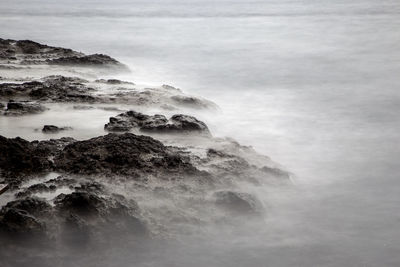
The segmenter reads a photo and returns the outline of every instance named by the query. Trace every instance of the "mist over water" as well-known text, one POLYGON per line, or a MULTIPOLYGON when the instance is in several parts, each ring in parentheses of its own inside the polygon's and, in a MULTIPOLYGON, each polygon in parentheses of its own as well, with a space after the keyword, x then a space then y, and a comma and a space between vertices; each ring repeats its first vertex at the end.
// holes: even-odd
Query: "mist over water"
MULTIPOLYGON (((231 136, 244 145, 250 145, 294 173, 295 188, 254 189, 267 206, 266 220, 262 226, 245 225, 239 234, 215 228, 201 240, 190 236, 144 257, 142 266, 197 266, 400 266, 399 197, 400 184, 399 180, 400 80, 398 76, 400 72, 400 4, 394 0, 273 1, 175 1, 71 1, 19 1, 1 0, 0 5, 0 38, 30 39, 51 45, 67 47, 87 53, 105 53, 129 65, 133 72, 118 78, 151 85, 170 84, 190 93, 211 99, 222 108, 219 114, 195 114, 209 125, 215 136, 231 136)), ((34 128, 35 118, 26 117, 26 121, 10 122, 0 118, 0 134, 10 137, 19 136, 29 139, 43 138, 30 131, 23 131, 24 127, 34 128)), ((93 125, 77 120, 70 123, 76 129, 82 128, 86 135, 74 137, 86 138, 103 133, 98 123, 116 112, 93 110, 93 125)), ((132 262, 119 261, 112 257, 111 262, 104 261, 107 266, 132 266, 132 262)), ((63 121, 66 107, 60 107, 53 119, 63 121)))

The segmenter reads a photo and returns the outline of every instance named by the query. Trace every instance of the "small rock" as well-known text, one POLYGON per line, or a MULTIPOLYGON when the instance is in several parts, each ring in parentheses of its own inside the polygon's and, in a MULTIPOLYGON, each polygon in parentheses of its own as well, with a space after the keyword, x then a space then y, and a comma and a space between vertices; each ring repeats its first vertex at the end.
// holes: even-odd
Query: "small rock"
POLYGON ((70 130, 73 128, 69 127, 59 127, 52 125, 44 125, 43 129, 42 130, 43 133, 59 133, 61 131, 70 130))

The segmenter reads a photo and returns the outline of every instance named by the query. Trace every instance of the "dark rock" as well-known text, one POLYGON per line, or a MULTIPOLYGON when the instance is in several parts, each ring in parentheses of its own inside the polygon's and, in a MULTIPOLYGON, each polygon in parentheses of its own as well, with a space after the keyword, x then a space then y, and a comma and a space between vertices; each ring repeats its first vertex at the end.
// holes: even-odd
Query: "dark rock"
POLYGON ((28 197, 32 195, 33 194, 37 193, 50 192, 54 192, 57 188, 57 187, 53 185, 49 185, 42 183, 38 184, 35 184, 27 188, 22 191, 18 192, 15 196, 18 198, 28 197))
POLYGON ((4 113, 5 115, 16 116, 24 115, 29 114, 36 114, 44 112, 44 111, 48 109, 38 103, 32 102, 23 101, 19 102, 11 101, 7 103, 7 108, 4 113))
POLYGON ((52 125, 44 125, 43 129, 42 130, 43 133, 59 133, 61 131, 70 130, 73 128, 69 127, 59 127, 52 125))
POLYGON ((97 99, 90 93, 95 90, 83 84, 88 81, 79 78, 59 76, 48 76, 43 79, 43 81, 33 81, 21 83, 4 83, 0 84, 0 98, 7 99, 13 97, 36 100, 42 100, 40 101, 49 100, 59 102, 93 102, 97 99))
POLYGON ((104 199, 92 193, 84 192, 74 192, 67 195, 63 194, 59 195, 55 200, 56 208, 63 213, 68 212, 71 214, 75 214, 81 217, 94 216, 99 216, 102 210, 106 208, 106 204, 104 199))
POLYGON ((39 63, 44 64, 46 59, 58 58, 68 56, 80 56, 84 54, 77 52, 70 49, 55 47, 50 46, 41 44, 30 40, 20 40, 20 41, 0 39, 0 58, 7 60, 16 60, 16 56, 22 59, 22 64, 37 64, 39 63))
POLYGON ((25 211, 17 209, 2 208, 0 215, 0 232, 3 234, 12 235, 12 236, 16 235, 20 235, 22 236, 27 235, 38 234, 43 233, 45 229, 44 224, 39 221, 34 217, 25 211))
POLYGON ((38 198, 28 197, 26 198, 20 199, 13 201, 10 202, 6 204, 5 209, 10 209, 21 210, 33 215, 38 216, 48 213, 52 210, 52 208, 48 203, 43 200, 42 200, 38 198))
POLYGON ((105 129, 109 131, 122 132, 129 131, 136 128, 142 131, 154 132, 167 133, 184 133, 195 132, 209 135, 208 127, 202 122, 198 120, 194 117, 185 115, 174 115, 168 120, 165 116, 161 115, 157 115, 151 116, 143 114, 138 112, 132 111, 128 111, 117 116, 109 118, 109 123, 105 124, 105 129))
POLYGON ((31 143, 35 148, 38 153, 42 155, 46 155, 49 157, 54 157, 64 149, 64 147, 76 141, 76 140, 70 137, 63 137, 59 139, 54 139, 39 141, 32 141, 31 143))
POLYGON ((113 173, 116 174, 133 175, 134 178, 142 174, 173 173, 177 174, 182 173, 192 174, 198 171, 189 163, 187 158, 180 155, 153 138, 146 136, 140 136, 128 133, 120 135, 110 134, 83 141, 78 141, 66 146, 59 156, 55 158, 56 167, 61 170, 74 173, 99 174, 113 173))
POLYGON ((93 54, 91 55, 77 56, 63 57, 55 59, 50 60, 46 61, 50 64, 59 65, 85 66, 104 67, 111 66, 124 67, 125 69, 125 66, 113 58, 107 55, 101 54, 93 54))
POLYGON ((231 212, 243 214, 257 214, 261 212, 261 208, 262 206, 261 202, 251 195, 246 193, 242 193, 230 191, 220 191, 213 194, 216 199, 216 204, 221 207, 231 212))
POLYGON ((41 151, 37 149, 34 145, 27 141, 19 137, 10 139, 0 136, 0 173, 13 176, 18 175, 35 173, 43 171, 49 168, 51 164, 48 159, 48 154, 41 151))

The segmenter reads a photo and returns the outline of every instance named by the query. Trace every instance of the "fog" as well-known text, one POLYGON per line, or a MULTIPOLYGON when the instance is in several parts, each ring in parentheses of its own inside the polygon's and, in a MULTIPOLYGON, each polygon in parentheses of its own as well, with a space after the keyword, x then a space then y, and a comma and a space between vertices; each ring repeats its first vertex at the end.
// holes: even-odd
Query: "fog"
MULTIPOLYGON (((210 224, 194 227, 189 232, 164 243, 149 244, 145 253, 130 254, 129 246, 112 248, 100 258, 103 266, 400 266, 399 197, 399 165, 400 95, 399 91, 400 49, 400 6, 396 0, 318 1, 307 0, 223 1, 122 1, 19 1, 1 0, 0 5, 0 38, 30 39, 51 45, 67 47, 87 53, 106 53, 129 65, 133 73, 117 77, 145 85, 171 84, 189 93, 210 99, 219 105, 220 113, 191 112, 207 123, 215 136, 230 136, 245 145, 252 145, 257 151, 270 157, 294 174, 291 187, 264 187, 252 189, 264 203, 266 212, 262 222, 239 222, 233 227, 210 224)), ((0 134, 9 137, 20 136, 29 140, 46 138, 42 133, 33 131, 38 124, 61 122, 74 126, 70 136, 81 139, 104 134, 101 123, 119 112, 100 109, 76 112, 66 104, 42 115, 20 118, 0 118, 0 134), (89 124, 78 119, 79 112, 86 112, 93 119, 89 124)), ((77 261, 88 266, 99 266, 98 254, 80 257, 77 261)), ((68 267, 68 256, 63 264, 68 267)))

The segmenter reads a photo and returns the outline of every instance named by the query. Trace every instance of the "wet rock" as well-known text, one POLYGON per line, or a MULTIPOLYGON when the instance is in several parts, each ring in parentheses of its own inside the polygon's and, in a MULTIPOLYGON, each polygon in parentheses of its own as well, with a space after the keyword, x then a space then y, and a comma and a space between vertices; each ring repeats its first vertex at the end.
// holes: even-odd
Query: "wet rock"
POLYGON ((42 44, 29 40, 21 40, 17 41, 8 39, 0 39, 0 58, 7 60, 16 60, 16 57, 22 59, 22 64, 39 64, 37 63, 46 64, 45 60, 49 59, 62 57, 69 56, 80 56, 84 54, 77 52, 72 50, 58 47, 54 47, 42 44))
POLYGON ((207 126, 202 122, 198 120, 194 117, 180 114, 178 115, 174 115, 168 120, 165 116, 161 115, 155 115, 151 116, 143 114, 138 112, 132 111, 128 111, 117 116, 109 118, 109 123, 105 124, 105 129, 109 131, 122 132, 129 131, 135 128, 142 131, 166 133, 187 133, 192 132, 201 133, 209 135, 209 131, 207 126))
POLYGON ((238 213, 243 214, 258 214, 262 211, 262 206, 261 202, 251 195, 247 193, 243 193, 230 191, 220 191, 213 194, 216 199, 216 204, 226 210, 230 212, 238 213))
POLYGON ((45 133, 59 133, 61 131, 70 130, 73 128, 69 127, 59 127, 52 125, 44 125, 43 129, 42 127, 42 132, 45 133))
POLYGON ((67 195, 63 194, 59 195, 55 200, 56 208, 62 212, 62 213, 69 212, 70 214, 74 214, 85 217, 90 216, 96 216, 100 215, 101 211, 106 208, 105 200, 92 193, 84 192, 74 192, 67 195))
POLYGON ((126 66, 125 66, 113 58, 107 55, 101 54, 93 54, 91 55, 75 56, 56 58, 58 59, 53 59, 46 61, 50 64, 55 65, 65 65, 80 66, 103 67, 117 67, 126 68, 126 66))
POLYGON ((44 81, 33 81, 21 83, 6 83, 0 84, 0 99, 9 99, 12 97, 27 99, 44 101, 67 102, 95 102, 97 98, 90 93, 95 90, 83 84, 88 81, 79 78, 59 76, 49 76, 42 79, 44 81))
POLYGON ((105 174, 109 173, 129 175, 134 178, 144 174, 155 174, 159 173, 168 174, 178 174, 183 173, 192 174, 198 171, 189 163, 187 158, 180 155, 153 138, 146 136, 140 136, 129 133, 126 133, 121 135, 113 134, 98 137, 83 141, 78 141, 66 146, 59 156, 55 158, 56 167, 61 170, 74 173, 99 174, 105 174))
POLYGON ((48 154, 42 151, 38 150, 36 146, 25 140, 19 137, 15 138, 6 138, 0 135, 0 173, 2 173, 6 176, 9 175, 14 176, 19 175, 17 176, 40 172, 49 168, 52 165, 48 159, 48 154))
POLYGON ((48 157, 54 157, 64 149, 64 147, 76 141, 76 140, 70 137, 63 137, 59 139, 54 139, 39 141, 32 141, 31 143, 35 148, 37 153, 44 155, 48 157))
POLYGON ((45 201, 38 198, 30 197, 25 197, 27 198, 20 199, 7 203, 4 209, 13 209, 27 212, 28 213, 35 216, 39 216, 48 213, 52 210, 52 207, 45 201))
POLYGON ((43 233, 45 229, 44 224, 37 220, 36 218, 25 211, 22 210, 5 208, 1 210, 0 217, 0 233, 13 236, 18 235, 25 235, 38 234, 43 233))
POLYGON ((7 103, 7 108, 4 113, 4 115, 13 116, 17 116, 29 114, 36 114, 44 112, 44 111, 48 109, 46 108, 42 105, 38 103, 25 101, 18 102, 12 101, 11 101, 7 103))
POLYGON ((39 184, 35 184, 21 191, 14 195, 18 198, 29 197, 37 193, 52 192, 56 191, 57 187, 53 185, 43 184, 45 183, 41 183, 39 184))

